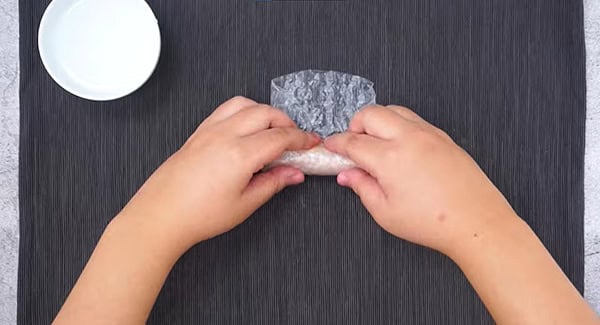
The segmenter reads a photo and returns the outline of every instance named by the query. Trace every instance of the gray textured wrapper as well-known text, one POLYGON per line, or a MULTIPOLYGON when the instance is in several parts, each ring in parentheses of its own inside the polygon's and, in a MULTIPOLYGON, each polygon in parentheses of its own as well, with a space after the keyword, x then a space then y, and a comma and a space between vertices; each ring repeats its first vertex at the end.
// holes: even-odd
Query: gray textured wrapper
POLYGON ((350 121, 356 112, 365 106, 376 103, 376 96, 373 82, 359 76, 333 71, 305 70, 274 78, 271 83, 271 105, 282 110, 303 130, 316 133, 324 138, 332 134, 346 131, 350 121))
MULTIPOLYGON (((361 77, 345 73, 330 71, 306 70, 282 76, 272 80, 271 87, 271 105, 282 110, 303 130, 317 133, 323 138, 333 134, 346 131, 350 121, 356 112, 365 106, 376 102, 376 96, 373 82, 361 77)), ((277 160, 270 164, 267 168, 283 165, 292 166, 298 168, 308 175, 335 175, 346 169, 352 168, 356 165, 348 159, 327 150, 321 145, 307 151, 286 152, 277 160)))

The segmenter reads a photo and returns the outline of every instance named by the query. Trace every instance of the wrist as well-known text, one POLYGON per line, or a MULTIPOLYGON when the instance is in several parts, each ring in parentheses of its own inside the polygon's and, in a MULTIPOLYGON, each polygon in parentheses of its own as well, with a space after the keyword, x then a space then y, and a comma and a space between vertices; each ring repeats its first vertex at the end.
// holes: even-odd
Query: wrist
POLYGON ((192 246, 185 241, 182 236, 178 236, 173 228, 166 225, 152 218, 133 214, 124 211, 119 214, 110 222, 105 231, 105 235, 108 233, 124 237, 132 241, 136 242, 137 246, 143 247, 148 250, 154 250, 167 259, 176 261, 180 257, 192 246))
POLYGON ((443 253, 449 257, 460 266, 477 256, 483 254, 488 254, 490 248, 496 247, 502 245, 508 241, 517 241, 531 232, 527 224, 511 209, 510 211, 499 211, 494 217, 486 218, 482 218, 466 227, 459 234, 451 243, 443 253))

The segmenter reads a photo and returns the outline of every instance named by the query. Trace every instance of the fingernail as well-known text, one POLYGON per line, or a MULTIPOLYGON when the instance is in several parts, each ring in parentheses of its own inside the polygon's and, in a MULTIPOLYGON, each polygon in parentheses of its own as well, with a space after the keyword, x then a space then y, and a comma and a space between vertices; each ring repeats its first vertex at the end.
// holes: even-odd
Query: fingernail
POLYGON ((304 174, 300 172, 290 172, 290 173, 286 175, 286 183, 290 185, 294 185, 302 183, 304 180, 304 174))
POLYGON ((338 173, 337 180, 338 184, 342 186, 347 186, 348 184, 349 179, 348 178, 344 173, 340 173, 339 175, 338 173))

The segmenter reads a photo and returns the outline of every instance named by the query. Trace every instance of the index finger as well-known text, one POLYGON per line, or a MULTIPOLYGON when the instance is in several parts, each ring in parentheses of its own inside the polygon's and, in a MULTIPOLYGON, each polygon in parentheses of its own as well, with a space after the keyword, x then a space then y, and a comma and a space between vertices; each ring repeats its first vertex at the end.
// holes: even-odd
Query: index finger
POLYGON ((246 155, 255 167, 255 170, 260 170, 267 164, 272 162, 281 156, 284 151, 295 151, 311 149, 321 142, 320 137, 315 134, 305 132, 295 127, 284 127, 282 128, 271 128, 243 138, 243 144, 246 155))
POLYGON ((392 139, 402 134, 402 126, 406 124, 408 121, 391 109, 378 105, 373 105, 362 109, 354 116, 349 125, 348 131, 355 133, 363 133, 383 139, 392 139))
POLYGON ((204 120, 202 124, 206 125, 222 121, 237 113, 243 109, 251 106, 258 105, 255 101, 245 97, 241 96, 236 96, 226 101, 216 108, 214 112, 204 120))
POLYGON ((328 137, 324 142, 326 148, 331 151, 346 157, 353 161, 357 166, 366 171, 373 176, 378 177, 375 167, 377 163, 385 152, 385 142, 388 140, 384 140, 365 134, 360 134, 349 132, 338 134, 328 137))
POLYGON ((283 128, 296 127, 295 123, 282 111, 267 105, 261 104, 245 108, 221 123, 228 123, 227 127, 232 130, 240 136, 247 136, 271 128, 283 128))
POLYGON ((385 108, 392 110, 404 118, 410 121, 412 121, 416 123, 427 123, 423 118, 416 113, 410 109, 406 107, 397 105, 390 105, 385 108))

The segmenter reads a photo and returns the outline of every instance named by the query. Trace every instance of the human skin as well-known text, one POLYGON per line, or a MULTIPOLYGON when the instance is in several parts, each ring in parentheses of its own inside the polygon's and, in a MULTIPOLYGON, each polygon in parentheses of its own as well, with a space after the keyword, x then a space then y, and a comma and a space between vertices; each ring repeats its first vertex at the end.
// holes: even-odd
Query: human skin
MULTIPOLYGON (((359 168, 347 170, 338 175, 337 182, 355 191, 378 224, 394 236, 435 249, 449 256, 459 265, 498 323, 515 324, 597 324, 598 318, 561 271, 534 233, 514 212, 508 203, 471 158, 444 133, 405 108, 372 106, 355 115, 348 132, 325 139, 326 148, 354 160, 359 168)), ((154 173, 122 211, 107 227, 88 263, 55 320, 54 324, 136 324, 145 322, 168 273, 178 259, 193 245, 224 233, 240 224, 258 208, 286 186, 303 183, 304 175, 297 169, 284 166, 260 173, 265 165, 279 157, 286 150, 308 150, 321 142, 317 136, 300 131, 289 118, 277 110, 237 96, 222 105, 202 123, 186 143, 154 173)))
POLYGON ((54 324, 141 324, 145 322, 168 273, 176 261, 193 245, 226 232, 238 225, 275 194, 287 186, 302 183, 305 176, 297 169, 284 166, 256 174, 268 163, 274 160, 287 150, 307 150, 321 142, 318 136, 300 131, 283 112, 242 97, 236 97, 223 104, 199 126, 182 148, 157 169, 120 213, 108 225, 90 259, 55 320, 54 324))
POLYGON ((564 274, 535 234, 514 211, 502 195, 469 155, 451 140, 447 134, 425 121, 409 109, 398 106, 373 106, 358 112, 350 124, 348 132, 325 139, 325 145, 329 150, 348 157, 357 163, 358 168, 344 171, 338 175, 337 180, 340 185, 349 187, 360 196, 362 202, 379 225, 394 236, 434 249, 450 257, 462 270, 498 324, 599 324, 600 320, 564 274))

